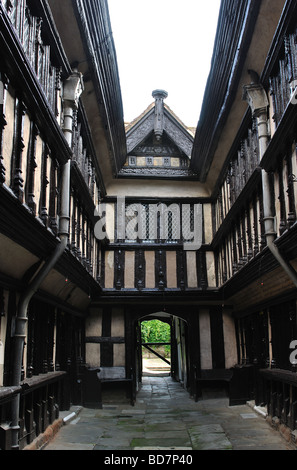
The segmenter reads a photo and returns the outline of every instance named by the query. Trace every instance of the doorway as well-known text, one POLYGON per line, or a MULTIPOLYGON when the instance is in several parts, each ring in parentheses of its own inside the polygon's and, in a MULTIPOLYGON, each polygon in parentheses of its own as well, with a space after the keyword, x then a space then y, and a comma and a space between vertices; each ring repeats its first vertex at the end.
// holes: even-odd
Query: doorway
POLYGON ((172 327, 171 320, 148 319, 140 322, 141 338, 142 373, 143 377, 147 376, 162 377, 171 375, 171 349, 172 327))
MULTIPOLYGON (((189 385, 190 371, 190 353, 188 337, 188 321, 176 315, 168 313, 163 311, 143 315, 136 316, 134 326, 135 347, 134 352, 131 351, 132 366, 135 372, 136 388, 142 381, 142 377, 147 374, 156 376, 165 374, 170 376, 175 380, 181 383, 184 388, 188 389, 189 385), (158 325, 168 333, 158 336, 148 336, 147 331, 151 320, 159 320, 158 325), (147 350, 151 353, 149 356, 147 350)), ((192 342, 196 347, 197 342, 192 342)))
MULTIPOLYGON (((160 308, 155 308, 149 305, 134 305, 133 308, 129 308, 126 313, 125 332, 125 337, 131 339, 126 342, 126 370, 132 372, 135 390, 136 394, 141 386, 143 375, 143 359, 143 348, 141 334, 141 322, 157 319, 170 325, 170 365, 164 362, 164 367, 169 366, 170 370, 165 371, 175 381, 179 382, 190 394, 194 394, 195 384, 194 378, 197 367, 199 371, 200 356, 199 328, 197 310, 196 308, 188 308, 186 313, 182 312, 179 306, 168 306, 164 305, 160 308)), ((157 374, 156 369, 150 369, 150 373, 157 374)))

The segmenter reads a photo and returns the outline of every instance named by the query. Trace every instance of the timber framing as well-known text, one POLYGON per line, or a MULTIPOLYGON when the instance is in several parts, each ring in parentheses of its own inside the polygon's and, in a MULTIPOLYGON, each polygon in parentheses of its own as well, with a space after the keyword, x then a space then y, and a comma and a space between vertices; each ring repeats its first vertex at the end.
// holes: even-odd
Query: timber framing
POLYGON ((128 158, 124 166, 118 174, 118 178, 160 179, 181 180, 186 180, 193 181, 197 180, 197 174, 189 168, 189 158, 192 152, 193 142, 193 137, 189 130, 174 114, 171 110, 163 101, 167 96, 167 92, 163 90, 154 90, 153 95, 156 100, 154 105, 150 105, 147 112, 145 112, 128 127, 126 133, 128 158), (146 161, 141 164, 136 164, 139 157, 146 161), (176 162, 174 166, 171 165, 171 157, 175 157, 176 162), (168 164, 161 163, 160 160, 165 156, 168 164), (155 115, 158 115, 158 120, 155 119, 155 115), (132 165, 130 160, 135 160, 132 165), (157 159, 159 163, 155 165, 157 159), (150 165, 147 161, 151 161, 150 165), (158 101, 160 98, 161 104, 158 101))
POLYGON ((127 154, 126 143, 126 139, 124 127, 122 102, 118 74, 116 56, 109 17, 107 13, 108 9, 106 0, 102 2, 100 11, 93 2, 84 2, 77 0, 73 3, 75 8, 75 12, 81 31, 87 60, 90 65, 89 70, 95 84, 95 89, 98 102, 101 103, 100 109, 101 114, 105 115, 105 128, 111 144, 111 150, 115 175, 117 174, 123 165, 127 154))
MULTIPOLYGON (((50 255, 59 241, 57 237, 53 235, 52 231, 44 226, 42 222, 35 217, 33 217, 31 212, 22 205, 13 194, 4 187, 0 185, 0 195, 2 203, 0 206, 0 217, 6 223, 1 225, 1 233, 33 254, 37 257, 44 260, 50 255)), ((67 250, 57 265, 57 268, 63 276, 83 288, 88 295, 92 292, 100 289, 96 280, 91 276, 77 259, 67 250)))
MULTIPOLYGON (((109 305, 120 306, 125 306, 129 308, 134 307, 137 309, 142 304, 141 310, 143 310, 143 303, 151 309, 157 309, 161 307, 161 311, 173 311, 176 307, 179 311, 183 310, 183 306, 197 308, 198 305, 201 308, 224 303, 224 291, 213 287, 213 289, 196 291, 179 292, 175 290, 165 289, 163 293, 156 289, 154 290, 148 290, 144 289, 140 291, 126 290, 119 292, 115 290, 103 290, 101 294, 98 298, 94 297, 90 307, 109 305), (199 291, 199 298, 197 294, 199 291)), ((227 308, 231 308, 231 304, 225 301, 225 305, 227 308)))
POLYGON ((21 44, 18 36, 11 24, 6 12, 3 9, 0 16, 0 36, 1 46, 0 51, 1 62, 9 74, 10 78, 14 77, 13 85, 16 90, 21 90, 21 94, 26 104, 30 104, 30 109, 33 114, 40 129, 47 129, 47 138, 49 143, 55 151, 56 157, 60 163, 64 163, 72 156, 71 151, 53 113, 48 105, 46 97, 39 84, 21 44), (6 57, 10 58, 8 63, 6 57))
MULTIPOLYGON (((261 161, 224 218, 219 228, 215 231, 211 246, 214 251, 219 247, 223 239, 229 235, 232 226, 246 208, 251 194, 256 193, 261 186, 261 169, 271 172, 275 171, 285 157, 296 151, 297 113, 296 106, 289 102, 273 135, 269 142, 267 149, 261 161)), ((222 287, 227 298, 244 287, 246 283, 250 284, 257 279, 260 266, 262 274, 271 273, 279 266, 266 248, 229 279, 222 287)), ((284 10, 273 40, 260 81, 270 90, 269 77, 278 66, 280 55, 284 46, 284 39, 292 30, 295 23, 292 18, 296 18, 296 2, 287 1, 284 10)), ((239 147, 244 134, 251 124, 251 116, 250 109, 247 109, 243 119, 236 138, 233 143, 213 192, 213 202, 218 196, 218 190, 227 173, 230 160, 239 147)), ((297 256, 294 240, 296 236, 296 224, 290 227, 278 238, 276 242, 288 262, 294 260, 297 256)), ((296 184, 294 177, 289 171, 289 184, 296 184)))
POLYGON ((295 0, 222 0, 210 71, 197 130, 187 127, 164 102, 169 93, 158 88, 151 93, 155 101, 132 123, 124 125, 119 74, 107 0, 1 0, 0 5, 0 299, 0 449, 12 448, 24 448, 63 410, 87 402, 98 385, 98 368, 113 367, 111 376, 131 384, 135 394, 142 377, 141 321, 156 319, 169 323, 171 332, 171 375, 194 396, 197 382, 207 370, 232 369, 240 376, 236 400, 255 399, 256 404, 267 403, 270 415, 277 413, 297 432, 297 389, 287 348, 297 334, 297 279, 291 271, 297 268, 297 108, 292 98, 293 84, 297 79, 297 5, 295 0), (269 372, 259 373, 265 367, 271 368, 269 372), (13 399, 19 395, 20 406, 13 399))
POLYGON ((272 42, 263 71, 261 75, 261 82, 265 87, 269 88, 269 77, 277 66, 280 53, 283 47, 283 42, 286 35, 290 33, 295 26, 295 20, 297 12, 297 6, 295 0, 287 0, 277 28, 274 35, 272 42))
POLYGON ((213 156, 219 141, 221 133, 235 97, 242 69, 243 62, 250 44, 256 20, 261 4, 261 0, 245 0, 238 2, 222 1, 212 61, 213 65, 205 91, 204 103, 194 142, 191 163, 191 167, 199 173, 199 181, 205 182, 208 171, 211 165, 213 156), (223 57, 219 54, 224 50, 223 57), (222 100, 218 104, 218 97, 222 100), (224 60, 229 57, 228 63, 224 60))
POLYGON ((296 105, 289 103, 279 125, 278 126, 272 140, 270 142, 261 162, 261 167, 270 172, 274 170, 279 160, 284 158, 285 155, 292 151, 292 143, 296 141, 297 125, 297 112, 296 105))
POLYGON ((242 209, 246 204, 247 196, 253 193, 258 188, 261 183, 261 169, 260 167, 255 170, 233 205, 224 219, 222 224, 215 233, 211 244, 211 248, 215 251, 222 239, 227 234, 228 234, 233 223, 240 213, 242 209))

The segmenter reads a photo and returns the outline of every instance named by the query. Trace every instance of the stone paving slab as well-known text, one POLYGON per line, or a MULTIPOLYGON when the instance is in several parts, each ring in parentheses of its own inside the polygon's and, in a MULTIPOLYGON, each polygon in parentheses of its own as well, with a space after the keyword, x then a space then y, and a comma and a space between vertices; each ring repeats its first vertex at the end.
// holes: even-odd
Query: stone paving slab
POLYGON ((137 400, 134 408, 128 403, 106 403, 101 410, 81 409, 77 418, 61 428, 50 443, 43 450, 86 450, 117 451, 159 450, 171 449, 191 451, 212 450, 294 450, 280 434, 269 425, 262 416, 254 412, 249 406, 245 405, 230 407, 227 397, 213 398, 195 402, 183 388, 169 377, 144 377, 142 386, 137 395, 137 400))
POLYGON ((213 424, 209 425, 199 425, 191 427, 188 430, 191 438, 192 446, 193 450, 232 450, 232 446, 230 442, 227 438, 225 433, 221 425, 217 424, 213 424))

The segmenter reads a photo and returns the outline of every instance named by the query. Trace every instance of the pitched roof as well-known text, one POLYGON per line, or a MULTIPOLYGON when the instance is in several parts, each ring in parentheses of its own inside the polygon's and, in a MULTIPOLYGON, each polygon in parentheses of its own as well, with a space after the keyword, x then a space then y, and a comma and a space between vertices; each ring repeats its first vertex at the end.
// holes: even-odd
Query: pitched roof
POLYGON ((194 139, 195 129, 187 127, 181 120, 164 101, 167 96, 167 92, 160 90, 155 90, 153 94, 155 101, 148 106, 140 115, 131 122, 125 124, 127 143, 127 160, 118 176, 141 177, 169 178, 187 177, 196 178, 195 172, 189 170, 191 156, 194 139))

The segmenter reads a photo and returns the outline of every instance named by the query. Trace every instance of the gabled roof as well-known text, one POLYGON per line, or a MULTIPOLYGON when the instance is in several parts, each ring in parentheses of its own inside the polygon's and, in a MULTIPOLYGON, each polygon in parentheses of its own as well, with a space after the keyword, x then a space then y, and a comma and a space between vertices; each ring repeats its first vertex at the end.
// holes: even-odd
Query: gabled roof
POLYGON ((163 101, 167 96, 167 92, 160 90, 154 90, 153 95, 155 102, 150 104, 143 113, 126 126, 127 150, 127 160, 123 168, 119 173, 119 176, 148 177, 152 176, 159 177, 194 177, 195 173, 189 170, 190 162, 194 139, 193 130, 186 127, 183 123, 163 101), (128 158, 133 156, 133 160, 128 158))
MULTIPOLYGON (((164 98, 158 98, 159 95, 156 95, 156 101, 148 106, 148 107, 142 114, 126 127, 127 143, 127 150, 128 154, 154 130, 156 134, 166 132, 180 149, 189 157, 191 156, 193 141, 193 135, 183 123, 163 101, 164 98)), ((167 93, 160 90, 156 90, 157 93, 167 93)))

